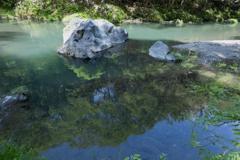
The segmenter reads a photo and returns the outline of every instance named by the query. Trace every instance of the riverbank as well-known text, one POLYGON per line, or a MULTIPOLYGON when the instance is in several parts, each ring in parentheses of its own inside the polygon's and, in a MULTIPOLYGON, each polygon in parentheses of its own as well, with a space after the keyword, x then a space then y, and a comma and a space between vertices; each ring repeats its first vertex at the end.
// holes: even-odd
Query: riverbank
MULTIPOLYGON (((45 21, 55 21, 68 20, 77 16, 79 17, 97 19, 105 19, 109 21, 114 23, 125 22, 135 23, 148 22, 160 22, 167 21, 167 23, 174 23, 174 20, 179 19, 185 22, 192 22, 213 21, 217 22, 225 20, 231 18, 239 19, 240 15, 240 11, 234 6, 229 5, 225 5, 219 4, 225 2, 216 2, 210 3, 196 2, 196 4, 192 4, 192 2, 188 1, 173 1, 170 5, 169 3, 153 1, 153 2, 146 3, 143 1, 137 1, 121 2, 110 1, 106 0, 102 2, 95 0, 97 1, 73 1, 65 0, 67 1, 49 0, 42 1, 36 0, 25 0, 19 1, 12 2, 11 6, 15 7, 7 7, 7 4, 2 6, 0 4, 0 14, 1 18, 12 19, 29 19, 45 21)), ((10 3, 9 1, 4 3, 10 3)))
POLYGON ((100 4, 102 5, 94 4, 88 6, 84 4, 68 3, 63 3, 52 5, 47 3, 43 4, 39 4, 38 2, 34 3, 31 2, 27 3, 24 1, 17 4, 16 8, 13 10, 0 9, 0 19, 27 19, 45 21, 62 21, 67 22, 74 18, 78 17, 82 17, 85 19, 91 18, 92 19, 105 19, 111 22, 116 23, 122 22, 126 21, 126 23, 140 23, 144 21, 147 22, 159 22, 164 21, 160 14, 156 9, 150 8, 137 8, 137 12, 133 7, 123 8, 115 5, 109 4, 100 4), (141 16, 135 16, 140 13, 141 10, 141 16))

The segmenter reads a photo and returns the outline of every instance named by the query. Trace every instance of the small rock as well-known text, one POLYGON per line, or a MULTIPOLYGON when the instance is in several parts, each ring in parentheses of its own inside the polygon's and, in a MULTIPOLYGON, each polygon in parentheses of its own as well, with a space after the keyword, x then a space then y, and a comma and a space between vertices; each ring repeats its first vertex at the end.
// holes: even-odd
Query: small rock
POLYGON ((155 42, 153 46, 149 49, 149 55, 157 59, 161 60, 174 61, 176 60, 175 56, 174 56, 170 54, 168 54, 169 52, 169 47, 161 41, 156 41, 158 42, 155 42))
POLYGON ((171 61, 175 61, 176 59, 173 55, 169 54, 167 55, 166 56, 166 60, 171 61))
POLYGON ((180 53, 176 53, 175 56, 175 57, 180 56, 182 55, 180 53))
POLYGON ((175 23, 175 24, 182 25, 183 24, 181 20, 177 19, 175 23))

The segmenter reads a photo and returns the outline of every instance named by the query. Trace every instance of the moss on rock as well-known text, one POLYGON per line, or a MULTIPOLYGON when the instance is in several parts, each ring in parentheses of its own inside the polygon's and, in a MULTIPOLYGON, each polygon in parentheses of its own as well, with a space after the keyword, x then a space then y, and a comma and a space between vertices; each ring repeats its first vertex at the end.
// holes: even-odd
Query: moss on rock
POLYGON ((19 87, 18 87, 12 90, 11 91, 8 95, 21 95, 22 94, 27 95, 28 93, 28 88, 25 86, 21 86, 19 87))

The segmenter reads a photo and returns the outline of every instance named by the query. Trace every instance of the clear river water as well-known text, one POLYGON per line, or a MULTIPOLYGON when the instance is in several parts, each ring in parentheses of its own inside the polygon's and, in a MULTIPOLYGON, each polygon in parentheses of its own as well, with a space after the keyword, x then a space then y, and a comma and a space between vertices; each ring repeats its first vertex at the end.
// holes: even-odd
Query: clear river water
MULTIPOLYGON (((15 107, 4 112, 0 110, 0 140, 14 139, 20 144, 25 144, 35 147, 41 155, 45 155, 48 159, 63 160, 94 160, 94 155, 99 159, 118 159, 121 152, 121 159, 136 154, 140 154, 143 160, 158 160, 162 153, 167 154, 167 160, 198 160, 199 150, 187 144, 191 138, 193 125, 189 118, 194 120, 195 116, 202 114, 202 110, 209 102, 209 97, 202 93, 191 93, 191 85, 220 82, 231 88, 239 89, 238 71, 233 72, 214 70, 208 65, 200 64, 197 60, 201 55, 171 48, 171 46, 188 42, 211 40, 240 39, 240 24, 234 25, 228 25, 213 23, 184 25, 180 28, 173 25, 166 25, 150 23, 144 24, 125 24, 119 25, 129 32, 129 40, 116 48, 112 48, 112 52, 103 52, 98 58, 91 60, 74 59, 58 55, 56 51, 63 41, 62 32, 65 25, 60 22, 7 21, 3 19, 0 23, 0 96, 4 95, 13 89, 20 86, 27 86, 29 90, 29 99, 27 107, 15 107), (182 53, 184 59, 184 63, 173 63, 156 60, 148 55, 148 50, 159 39, 169 46, 171 51, 182 53), (184 111, 191 112, 191 117, 184 117, 184 111)), ((205 138, 212 134, 199 129, 200 137, 199 141, 211 151, 218 153, 223 151, 221 144, 212 145, 205 138)), ((223 125, 210 130, 229 138, 233 137, 231 126, 223 125)), ((234 66, 240 64, 238 61, 231 62, 234 66)), ((219 107, 227 107, 226 102, 219 107)))

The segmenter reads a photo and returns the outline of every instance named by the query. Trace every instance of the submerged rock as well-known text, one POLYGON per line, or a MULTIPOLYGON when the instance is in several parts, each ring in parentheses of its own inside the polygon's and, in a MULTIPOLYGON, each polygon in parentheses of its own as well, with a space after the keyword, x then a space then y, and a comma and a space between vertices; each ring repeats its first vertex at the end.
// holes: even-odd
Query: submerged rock
POLYGON ((105 58, 109 58, 113 56, 118 56, 122 55, 125 51, 126 49, 127 51, 128 45, 128 41, 127 41, 122 44, 118 44, 111 48, 107 50, 102 52, 102 54, 105 58))
POLYGON ((128 32, 120 27, 116 27, 111 23, 106 20, 95 20, 89 19, 84 22, 82 18, 75 18, 70 21, 68 26, 64 28, 64 30, 63 37, 64 41, 63 45, 59 48, 57 52, 64 55, 73 57, 82 58, 92 58, 98 55, 98 52, 108 49, 116 44, 125 42, 128 38, 128 32))
POLYGON ((171 52, 169 51, 169 47, 161 41, 156 41, 158 42, 155 42, 153 46, 149 49, 149 55, 157 59, 162 60, 175 61, 175 57, 172 55, 167 53, 171 52))
POLYGON ((26 86, 20 86, 22 87, 18 87, 14 89, 9 93, 1 98, 0 99, 0 107, 6 108, 6 106, 11 105, 13 105, 17 103, 18 102, 22 102, 26 100, 27 100, 28 97, 27 96, 28 90, 26 86))
POLYGON ((174 24, 176 22, 174 21, 163 21, 160 23, 165 24, 174 24))
POLYGON ((143 23, 142 19, 126 19, 128 20, 124 20, 123 23, 139 23, 137 24, 142 23, 143 23))
POLYGON ((179 19, 177 19, 175 23, 175 24, 182 25, 184 23, 179 19))

